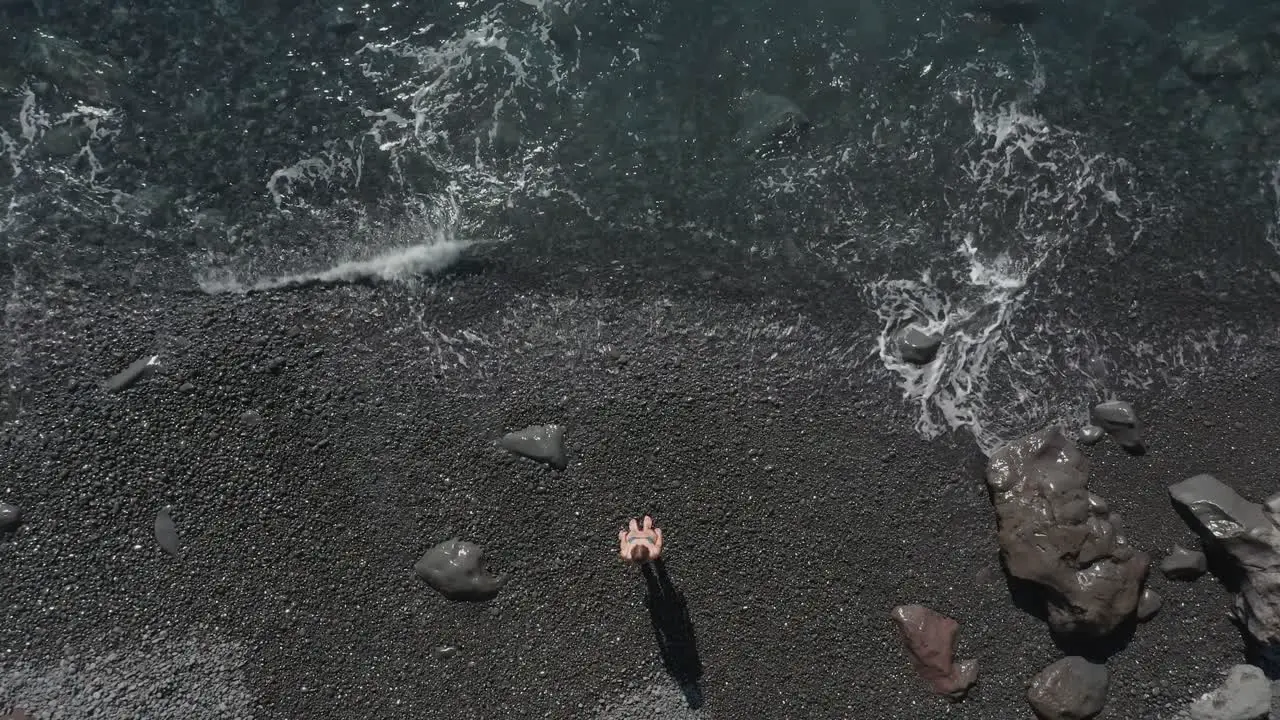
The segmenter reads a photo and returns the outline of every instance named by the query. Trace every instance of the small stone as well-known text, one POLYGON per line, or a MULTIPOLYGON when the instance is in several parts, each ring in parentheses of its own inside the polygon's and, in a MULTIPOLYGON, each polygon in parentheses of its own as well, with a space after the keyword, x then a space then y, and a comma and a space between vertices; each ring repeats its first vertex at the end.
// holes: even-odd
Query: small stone
POLYGON ((458 651, 457 646, 447 645, 442 645, 434 648, 433 651, 433 655, 438 659, 447 659, 456 655, 458 651))
POLYGON ((164 551, 176 558, 181 558, 179 537, 176 530, 176 526, 170 514, 170 508, 167 506, 158 511, 154 524, 154 534, 157 542, 164 551))
POLYGON ((1107 401, 1094 406, 1091 413, 1092 422, 1103 429, 1121 447, 1132 454, 1143 454, 1146 450, 1144 440, 1144 426, 1130 403, 1122 401, 1107 401))
POLYGON ((22 514, 21 510, 18 506, 8 503, 0 502, 0 532, 11 530, 17 527, 22 522, 22 514))
POLYGON ((972 686, 977 682, 977 660, 971 660, 955 663, 955 640, 959 624, 953 619, 920 605, 907 605, 894 608, 892 616, 917 675, 928 684, 933 692, 953 702, 963 700, 972 686))
POLYGON ((1090 424, 1085 426, 1080 430, 1078 438, 1080 443, 1091 446, 1101 441, 1105 435, 1105 431, 1099 426, 1090 424))
POLYGON ((272 359, 267 366, 268 371, 274 374, 280 373, 286 365, 286 358, 279 356, 272 359))
POLYGON ((263 417, 256 411, 252 410, 246 410, 240 416, 240 422, 248 426, 255 426, 262 422, 263 417))
POLYGON ((1153 590, 1148 588, 1143 590, 1136 613, 1137 619, 1142 622, 1146 622, 1159 612, 1162 606, 1162 599, 1160 595, 1153 590))
POLYGON ((567 466, 567 459, 564 446, 565 427, 561 425, 551 424, 549 425, 533 425, 522 430, 506 434, 499 442, 500 446, 512 453, 549 465, 558 470, 564 470, 567 466))
POLYGON ((493 576, 485 567, 483 550, 476 544, 456 539, 450 539, 435 546, 426 552, 414 565, 414 572, 447 599, 455 601, 483 601, 494 598, 507 581, 507 575, 493 576))
POLYGON ((1092 663, 1082 657, 1070 656, 1057 661, 1045 668, 1030 681, 1027 692, 1027 701, 1041 720, 1086 720, 1098 714, 1105 705, 1109 682, 1109 673, 1104 665, 1092 663))
POLYGON ((1261 669, 1251 665, 1236 665, 1230 670, 1223 685, 1193 702, 1187 710, 1191 720, 1265 720, 1271 712, 1271 686, 1261 669))
POLYGON ((110 392, 117 392, 129 388, 140 379, 150 374, 158 363, 158 355, 149 355, 139 358, 123 370, 104 381, 102 387, 110 392))
POLYGON ((1160 563, 1160 570, 1169 580, 1192 581, 1207 573, 1207 559, 1204 553, 1186 549, 1180 546, 1175 545, 1171 551, 1160 563))
POLYGON ((905 361, 917 365, 924 365, 934 361, 941 344, 941 336, 925 332, 915 326, 909 326, 898 333, 896 341, 899 356, 905 361))

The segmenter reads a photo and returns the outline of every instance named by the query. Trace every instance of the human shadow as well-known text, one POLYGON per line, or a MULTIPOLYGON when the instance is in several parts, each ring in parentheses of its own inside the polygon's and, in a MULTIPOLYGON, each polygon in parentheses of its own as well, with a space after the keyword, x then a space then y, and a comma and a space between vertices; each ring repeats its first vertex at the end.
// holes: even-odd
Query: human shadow
POLYGON ((686 599, 671 581, 664 562, 660 559, 641 565, 647 588, 645 601, 663 665, 667 672, 679 685, 690 708, 697 709, 703 705, 703 698, 700 682, 702 675, 702 665, 697 649, 695 632, 689 613, 686 599))

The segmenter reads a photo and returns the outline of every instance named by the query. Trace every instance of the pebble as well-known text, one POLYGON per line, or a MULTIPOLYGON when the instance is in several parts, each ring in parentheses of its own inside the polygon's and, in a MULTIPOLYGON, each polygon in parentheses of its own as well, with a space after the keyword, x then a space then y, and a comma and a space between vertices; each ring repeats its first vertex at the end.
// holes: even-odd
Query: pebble
POLYGON ((22 522, 22 514, 21 509, 17 506, 12 504, 0 502, 0 531, 7 531, 15 528, 22 522))
POLYGON ((102 387, 110 392, 117 392, 128 388, 152 371, 156 365, 159 355, 148 355, 140 358, 123 370, 104 381, 102 387))
POLYGON ((1100 441, 1105 435, 1105 431, 1099 426, 1090 424, 1081 429, 1078 436, 1079 442, 1085 445, 1094 445, 1100 441))
POLYGON ((180 544, 175 524, 170 514, 170 510, 167 506, 158 511, 155 519, 154 528, 155 537, 161 548, 174 557, 180 558, 180 544))
POLYGON ((1207 572, 1207 559, 1204 553, 1198 551, 1194 551, 1175 545, 1167 556, 1161 561, 1159 568, 1166 578, 1172 580, 1193 581, 1207 572))
POLYGON ((1100 427, 1119 445, 1131 454, 1143 454, 1146 450, 1144 439, 1144 426, 1131 404, 1124 401, 1113 400, 1100 403, 1093 407, 1091 414, 1092 423, 1100 427))
POLYGON ((1027 700, 1037 715, 1044 720, 1086 720, 1097 715, 1105 705, 1109 682, 1109 673, 1105 665, 1092 663, 1080 656, 1069 656, 1053 663, 1038 673, 1028 685, 1027 700))
POLYGON ((1136 612, 1136 616, 1139 621, 1144 622, 1149 620, 1161 610, 1162 606, 1162 599, 1160 595, 1149 588, 1145 588, 1141 596, 1136 612))

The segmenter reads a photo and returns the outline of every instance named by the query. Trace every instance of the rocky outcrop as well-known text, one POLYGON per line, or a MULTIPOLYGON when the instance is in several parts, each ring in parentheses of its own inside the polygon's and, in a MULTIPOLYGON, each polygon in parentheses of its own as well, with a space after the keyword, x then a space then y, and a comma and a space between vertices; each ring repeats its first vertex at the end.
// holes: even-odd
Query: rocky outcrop
POLYGON ((1216 548, 1233 563, 1238 584, 1233 613, 1256 644, 1255 649, 1270 670, 1280 670, 1280 493, 1273 494, 1263 505, 1249 502, 1224 483, 1204 473, 1172 485, 1169 489, 1172 502, 1201 538, 1207 548, 1216 548))
POLYGON ((1034 584, 1044 591, 1048 622, 1056 633, 1094 637, 1106 637, 1135 615, 1148 569, 1149 556, 1131 547, 1121 533, 1118 516, 1111 513, 1103 499, 1088 492, 1088 462, 1075 443, 1068 439, 1061 426, 1054 425, 1011 443, 993 453, 988 462, 986 482, 997 515, 998 539, 1005 568, 1014 578, 1034 584))
POLYGON ((1043 720, 1087 720, 1097 715, 1104 708, 1109 684, 1109 673, 1105 665, 1090 662, 1083 657, 1069 656, 1053 663, 1042 670, 1029 683, 1026 697, 1037 716, 1043 720))
POLYGON ((955 659, 955 640, 958 629, 958 622, 919 604, 894 607, 892 615, 912 664, 916 672, 929 686, 933 692, 955 702, 963 699, 977 680, 977 660, 969 660, 957 663, 955 659))
POLYGON ((476 544, 456 539, 450 539, 435 546, 426 552, 414 565, 415 573, 446 598, 455 601, 484 601, 495 597, 507 581, 507 575, 493 576, 485 567, 483 550, 476 544))

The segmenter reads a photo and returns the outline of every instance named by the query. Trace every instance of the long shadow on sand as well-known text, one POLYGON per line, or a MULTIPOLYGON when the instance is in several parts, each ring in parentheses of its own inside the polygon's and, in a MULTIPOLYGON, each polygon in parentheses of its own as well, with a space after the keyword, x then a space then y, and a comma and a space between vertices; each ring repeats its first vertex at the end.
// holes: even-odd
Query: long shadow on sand
POLYGON ((661 559, 641 565, 647 587, 646 604, 662 661, 667 672, 679 685, 690 708, 698 709, 703 703, 703 695, 699 684, 702 674, 702 665, 697 651, 696 638, 685 597, 673 584, 661 559))

